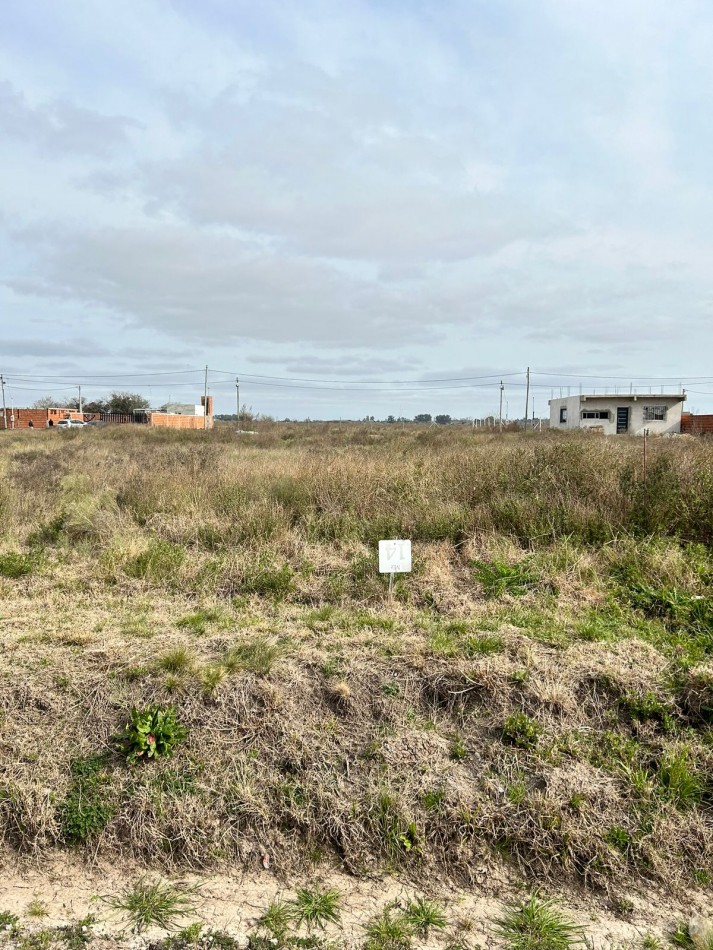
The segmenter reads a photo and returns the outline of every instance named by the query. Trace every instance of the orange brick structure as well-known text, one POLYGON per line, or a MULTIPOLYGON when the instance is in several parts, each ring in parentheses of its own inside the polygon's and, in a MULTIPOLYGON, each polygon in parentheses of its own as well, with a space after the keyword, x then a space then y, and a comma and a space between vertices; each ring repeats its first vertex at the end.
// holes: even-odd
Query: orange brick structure
MULTIPOLYGON (((207 421, 202 415, 187 415, 149 410, 130 414, 104 413, 83 413, 63 408, 54 408, 32 409, 26 408, 7 410, 7 429, 52 428, 62 419, 103 422, 107 424, 141 424, 159 428, 174 428, 200 430, 207 428, 212 429, 214 425, 213 410, 213 397, 209 395, 207 407, 207 421)), ((3 427, 3 418, 0 408, 0 432, 3 427)), ((201 397, 200 405, 204 406, 204 397, 201 397)))
POLYGON ((713 434, 713 415, 708 415, 688 413, 683 413, 681 419, 681 432, 691 434, 713 434))

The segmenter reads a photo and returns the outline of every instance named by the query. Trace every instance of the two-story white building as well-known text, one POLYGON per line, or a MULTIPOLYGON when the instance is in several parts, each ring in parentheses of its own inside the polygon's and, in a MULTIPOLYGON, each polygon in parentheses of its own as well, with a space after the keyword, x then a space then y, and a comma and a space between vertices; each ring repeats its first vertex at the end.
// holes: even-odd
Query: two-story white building
POLYGON ((623 434, 642 435, 646 429, 651 435, 677 433, 681 432, 681 415, 686 395, 682 393, 631 394, 579 394, 550 400, 550 426, 554 429, 585 429, 608 435, 623 434))

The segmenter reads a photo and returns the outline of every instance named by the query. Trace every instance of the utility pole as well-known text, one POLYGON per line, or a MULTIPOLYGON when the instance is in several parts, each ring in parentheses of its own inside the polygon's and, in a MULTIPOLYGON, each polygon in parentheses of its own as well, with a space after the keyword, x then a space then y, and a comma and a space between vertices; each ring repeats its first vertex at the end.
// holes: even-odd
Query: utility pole
POLYGON ((240 428, 240 400, 239 379, 240 378, 236 377, 236 405, 237 411, 236 416, 238 428, 240 428))
POLYGON ((79 385, 78 388, 78 405, 79 411, 81 414, 82 410, 82 402, 81 385, 79 385))
POLYGON ((530 368, 528 365, 526 375, 526 401, 525 412, 524 427, 524 431, 527 431, 528 424, 529 406, 530 378, 530 368))
POLYGON ((206 430, 208 425, 208 401, 207 403, 208 395, 208 368, 207 363, 205 367, 204 388, 204 430, 206 430))
POLYGON ((2 401, 3 411, 4 429, 8 429, 7 420, 7 413, 5 397, 5 382, 4 377, 0 374, 0 386, 2 390, 2 401))
POLYGON ((503 397, 504 387, 502 379, 500 385, 499 413, 499 433, 502 434, 503 420, 502 412, 503 404, 503 397))

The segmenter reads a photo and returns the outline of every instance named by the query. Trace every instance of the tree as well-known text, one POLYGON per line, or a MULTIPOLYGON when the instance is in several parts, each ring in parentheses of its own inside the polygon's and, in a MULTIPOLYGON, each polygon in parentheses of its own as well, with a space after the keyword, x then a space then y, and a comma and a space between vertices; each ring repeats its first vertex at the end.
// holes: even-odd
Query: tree
POLYGON ((417 414, 414 418, 414 422, 419 423, 429 423, 433 420, 431 414, 427 413, 417 414))
POLYGON ((103 413, 109 411, 107 400, 103 399, 96 399, 83 404, 83 411, 89 413, 103 413))
POLYGON ((126 392, 113 392, 108 401, 107 411, 114 413, 130 414, 137 410, 144 410, 149 408, 150 402, 139 394, 126 392))
POLYGON ((450 415, 446 414, 438 414, 435 418, 436 424, 441 425, 445 425, 450 424, 452 420, 450 415))
POLYGON ((387 423, 395 423, 396 421, 395 417, 393 415, 389 415, 386 420, 387 423))

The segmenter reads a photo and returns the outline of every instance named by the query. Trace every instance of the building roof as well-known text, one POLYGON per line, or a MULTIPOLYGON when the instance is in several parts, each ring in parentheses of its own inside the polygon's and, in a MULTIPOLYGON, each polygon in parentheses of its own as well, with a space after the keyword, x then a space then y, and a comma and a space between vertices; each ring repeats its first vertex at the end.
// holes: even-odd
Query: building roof
POLYGON ((687 397, 685 393, 676 392, 678 393, 594 393, 580 394, 580 399, 605 399, 628 400, 636 401, 644 399, 648 401, 655 399, 661 399, 681 401, 685 401, 687 397))

